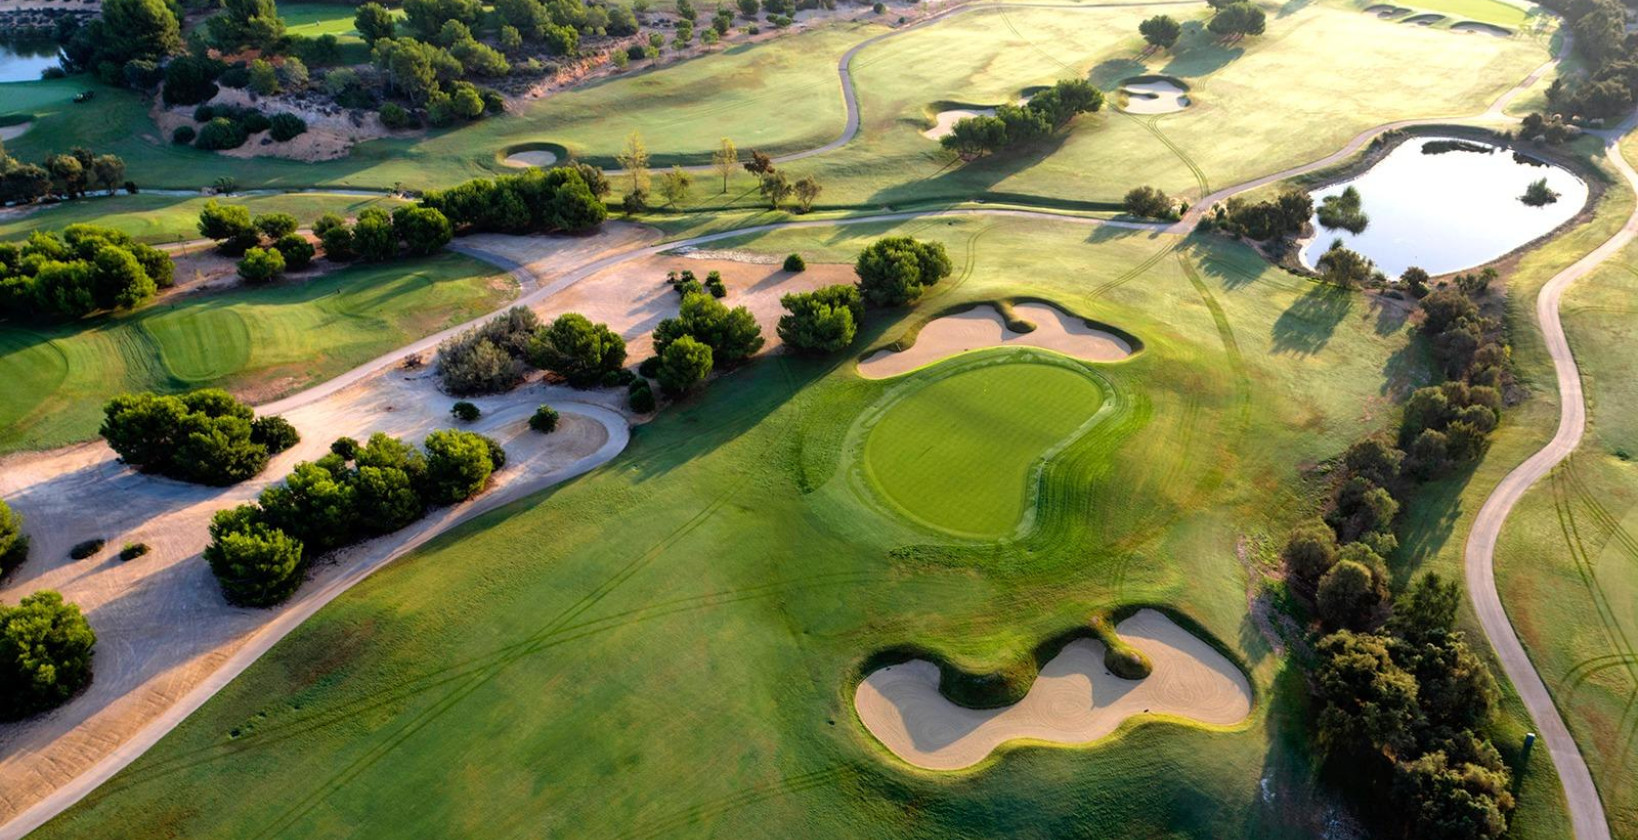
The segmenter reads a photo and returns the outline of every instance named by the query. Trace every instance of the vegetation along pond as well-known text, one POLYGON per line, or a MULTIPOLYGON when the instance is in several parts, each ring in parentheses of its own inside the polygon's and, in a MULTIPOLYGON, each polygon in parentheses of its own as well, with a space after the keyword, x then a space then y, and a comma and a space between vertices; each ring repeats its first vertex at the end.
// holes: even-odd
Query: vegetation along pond
MULTIPOLYGON (((58 46, 50 40, 0 40, 0 83, 37 80, 41 78, 41 72, 48 67, 57 66, 59 62, 58 46)), ((0 112, 5 109, 0 105, 0 112)))
POLYGON ((1359 233, 1324 228, 1315 217, 1316 236, 1303 249, 1301 262, 1311 267, 1336 239, 1374 261, 1387 276, 1396 277, 1412 265, 1436 275, 1465 269, 1490 261, 1548 232, 1577 214, 1588 198, 1588 185, 1564 168, 1490 144, 1452 138, 1430 137, 1409 139, 1361 175, 1313 193, 1316 207, 1328 196, 1339 195, 1351 185, 1358 191, 1367 223, 1359 233), (1533 183, 1543 179, 1556 199, 1533 206, 1524 200, 1533 183))

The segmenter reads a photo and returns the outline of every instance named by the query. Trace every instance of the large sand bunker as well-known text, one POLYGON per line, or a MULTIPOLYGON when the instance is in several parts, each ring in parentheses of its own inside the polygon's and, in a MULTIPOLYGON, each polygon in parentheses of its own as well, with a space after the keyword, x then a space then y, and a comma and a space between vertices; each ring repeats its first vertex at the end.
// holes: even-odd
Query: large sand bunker
POLYGON ((32 121, 27 121, 6 126, 0 126, 0 142, 7 141, 20 137, 32 127, 32 121))
POLYGON ((953 770, 976 765, 1002 744, 1019 738, 1082 745, 1110 735, 1128 718, 1139 715, 1170 715, 1215 725, 1233 725, 1250 715, 1252 694, 1247 679, 1233 663, 1206 642, 1184 630, 1160 612, 1145 609, 1118 624, 1119 635, 1149 657, 1154 667, 1150 677, 1135 682, 1109 674, 1103 664, 1104 644, 1092 639, 1075 640, 1044 666, 1025 697, 1015 705, 994 709, 969 709, 954 704, 939 692, 940 670, 936 664, 920 659, 882 668, 868 675, 855 690, 855 709, 867 729, 892 752, 915 766, 937 770, 953 770))
POLYGON ((1430 26, 1445 19, 1444 15, 1428 13, 1429 14, 1420 14, 1406 19, 1401 22, 1421 26, 1430 26))
POLYGON ((935 123, 933 127, 922 132, 923 136, 933 140, 939 140, 943 137, 951 134, 956 123, 963 119, 980 116, 992 116, 996 113, 994 108, 985 108, 981 109, 957 109, 942 111, 935 116, 935 123))
POLYGON ((1389 19, 1409 13, 1412 9, 1386 4, 1377 4, 1367 7, 1364 11, 1369 14, 1373 14, 1382 19, 1389 19))
POLYGON ((558 158, 554 152, 547 150, 530 150, 511 153, 501 161, 508 166, 521 168, 550 166, 556 163, 558 158))
POLYGON ((1115 361, 1131 356, 1134 350, 1128 341, 1110 332, 1095 328, 1049 304, 1041 303, 1023 303, 1012 308, 1017 317, 1035 324, 1036 328, 1027 334, 1013 331, 995 307, 987 305, 963 312, 938 318, 924 326, 911 347, 901 351, 886 349, 872 354, 858 364, 859 373, 866 378, 879 379, 901 374, 957 354, 981 348, 1021 346, 1043 348, 1088 361, 1115 361))
POLYGON ((1453 31, 1487 34, 1497 37, 1511 37, 1513 32, 1505 28, 1486 23, 1471 21, 1454 23, 1450 28, 1453 31))
POLYGON ((1137 77, 1122 84, 1120 91, 1125 97, 1124 111, 1135 114, 1160 114, 1180 111, 1190 106, 1191 102, 1187 94, 1187 87, 1174 80, 1162 77, 1137 77))

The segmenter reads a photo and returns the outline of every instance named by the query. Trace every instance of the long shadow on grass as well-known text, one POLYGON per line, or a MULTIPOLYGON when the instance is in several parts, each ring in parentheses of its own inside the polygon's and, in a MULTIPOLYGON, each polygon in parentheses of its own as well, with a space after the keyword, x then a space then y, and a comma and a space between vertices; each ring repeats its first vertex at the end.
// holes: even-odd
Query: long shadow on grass
POLYGON ((894 185, 878 191, 867 200, 868 204, 891 207, 900 204, 983 200, 997 184, 1036 165, 1060 149, 1074 130, 1096 130, 1096 114, 1080 117, 1075 124, 1037 142, 1021 145, 990 156, 967 162, 952 159, 933 174, 920 179, 894 185))
POLYGON ((1352 308, 1355 297, 1355 292, 1325 284, 1315 283, 1277 318, 1272 327, 1273 349, 1276 353, 1291 353, 1301 355, 1311 355, 1320 351, 1327 345, 1338 326, 1352 308))
POLYGON ((1196 78, 1209 75, 1225 67, 1246 53, 1244 47, 1239 45, 1230 46, 1220 43, 1205 27, 1204 21, 1192 20, 1182 23, 1182 33, 1179 42, 1183 47, 1176 51, 1160 72, 1164 74, 1184 78, 1196 78))
POLYGON ((1473 475, 1477 462, 1448 477, 1421 485, 1407 501, 1399 527, 1400 547, 1391 566, 1395 591, 1402 590, 1428 559, 1436 556, 1447 546, 1463 513, 1462 496, 1473 475))

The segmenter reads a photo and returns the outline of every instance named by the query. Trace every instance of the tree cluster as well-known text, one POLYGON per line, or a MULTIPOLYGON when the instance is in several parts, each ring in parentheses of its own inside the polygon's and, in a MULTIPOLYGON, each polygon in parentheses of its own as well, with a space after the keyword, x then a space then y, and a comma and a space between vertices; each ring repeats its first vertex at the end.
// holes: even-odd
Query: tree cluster
POLYGON ((74 147, 69 152, 50 155, 38 164, 25 163, 4 153, 4 146, 0 143, 0 205, 32 203, 48 197, 64 200, 77 198, 96 188, 111 193, 124 185, 129 191, 136 188, 126 180, 126 165, 121 157, 111 154, 96 154, 83 147, 74 147))
POLYGON ((92 674, 92 655, 96 637, 77 605, 65 602, 57 591, 43 590, 24 597, 15 608, 0 604, 0 721, 18 720, 60 705, 89 684, 92 674))
POLYGON ((1574 46, 1587 60, 1592 70, 1579 83, 1572 77, 1557 78, 1548 89, 1548 103, 1552 110, 1570 117, 1605 120, 1622 117, 1633 109, 1638 100, 1638 35, 1627 31, 1627 8, 1618 0, 1547 0, 1544 5, 1564 15, 1575 38, 1574 46))
POLYGON ((1228 3, 1221 0, 1210 0, 1215 11, 1207 26, 1208 31, 1226 40, 1233 41, 1239 40, 1247 36, 1254 36, 1264 34, 1266 27, 1266 14, 1261 8, 1245 0, 1234 0, 1228 3))
POLYGON ((964 118, 956 123, 949 134, 939 140, 943 147, 967 160, 998 152, 1009 147, 1037 140, 1063 128, 1078 114, 1098 111, 1104 103, 1104 94, 1088 81, 1079 79, 1059 80, 1051 87, 1035 95, 1024 105, 1002 105, 997 107, 993 116, 979 116, 964 118))
POLYGON ((193 117, 200 127, 179 126, 173 134, 172 141, 181 145, 191 135, 193 147, 206 150, 217 150, 237 148, 247 142, 251 135, 265 131, 275 142, 286 142, 306 132, 306 121, 294 114, 285 112, 275 113, 271 117, 254 108, 225 105, 200 105, 194 110, 193 117))
POLYGON ((459 396, 504 392, 521 384, 527 372, 527 361, 536 334, 541 327, 538 317, 527 307, 518 306, 509 309, 500 315, 443 342, 439 347, 435 362, 435 369, 446 392, 459 396))
POLYGON ((1357 235, 1363 232, 1368 224, 1369 218, 1362 208, 1362 199, 1357 189, 1350 184, 1342 193, 1325 197, 1318 208, 1317 219, 1322 226, 1330 230, 1343 229, 1357 235))
POLYGON ((1173 199, 1159 189, 1151 186, 1141 186, 1132 189, 1124 196, 1123 207, 1127 213, 1136 217, 1175 221, 1182 216, 1174 204, 1173 199))
POLYGON ((66 228, 60 233, 37 231, 21 244, 0 242, 0 316, 19 319, 64 319, 77 318, 101 309, 131 308, 153 297, 159 288, 172 286, 174 266, 169 256, 116 230, 77 223, 66 228))
POLYGON ((691 292, 684 294, 677 317, 662 320, 653 333, 654 348, 660 363, 656 376, 664 391, 671 394, 681 394, 707 378, 714 368, 743 362, 762 348, 765 342, 754 316, 745 306, 730 308, 709 294, 691 292))
POLYGON ((596 190, 608 190, 601 173, 588 177, 586 165, 568 165, 549 169, 532 168, 522 173, 494 178, 478 178, 448 189, 427 192, 420 201, 420 206, 439 211, 459 234, 471 232, 581 232, 598 226, 607 218, 607 211, 596 190))
POLYGON ((493 472, 505 466, 505 451, 494 441, 477 433, 444 429, 427 435, 423 451, 379 432, 362 445, 347 437, 334 442, 331 453, 315 461, 299 463, 283 483, 267 487, 254 502, 216 513, 210 527, 211 541, 203 554, 229 602, 247 606, 268 606, 284 601, 298 589, 311 559, 355 542, 396 531, 420 518, 430 506, 456 504, 482 492, 493 472))
POLYGON ((140 471, 160 474, 179 480, 214 486, 230 485, 259 474, 271 457, 300 441, 296 430, 279 416, 255 416, 253 409, 220 389, 202 389, 179 395, 160 395, 148 392, 116 396, 106 404, 100 434, 125 463, 140 471))
POLYGON ((872 307, 892 307, 908 305, 918 299, 926 287, 933 285, 951 273, 952 265, 942 243, 922 242, 908 236, 889 236, 877 240, 864 248, 855 262, 858 290, 865 304, 872 307))
POLYGON ((1344 246, 1341 240, 1337 238, 1316 262, 1316 267, 1324 281, 1346 288, 1358 288, 1372 282, 1384 282, 1385 278, 1372 261, 1361 254, 1344 246))
POLYGON ((1510 350, 1500 339, 1500 324, 1480 313, 1472 297, 1481 293, 1489 280, 1485 274, 1459 277, 1457 284, 1444 286, 1423 298, 1421 305, 1424 319, 1420 329, 1431 345, 1435 359, 1449 381, 1415 390, 1406 402, 1399 434, 1400 444, 1407 449, 1409 467, 1417 478, 1430 479, 1443 475, 1453 466, 1472 461, 1482 454, 1500 420, 1503 405, 1502 392, 1508 381, 1510 350))
POLYGON ((1216 207, 1207 223, 1209 227, 1220 228, 1232 234, 1263 242, 1301 233, 1314 211, 1312 199, 1306 192, 1292 190, 1261 202, 1252 202, 1239 197, 1232 197, 1216 207))
POLYGON ((852 344, 864 313, 864 303, 857 286, 833 285, 809 292, 787 294, 781 298, 781 304, 788 314, 782 315, 777 325, 777 333, 786 346, 799 353, 824 354, 839 352, 852 344))
POLYGON ((64 18, 68 23, 60 25, 58 35, 67 69, 94 72, 104 84, 149 88, 166 58, 182 49, 183 44, 178 17, 172 7, 161 0, 106 0, 101 6, 101 15, 80 25, 74 18, 64 18))
POLYGON ((1142 21, 1139 25, 1139 33, 1152 48, 1169 49, 1175 44, 1181 35, 1182 28, 1178 21, 1166 15, 1158 15, 1142 21))

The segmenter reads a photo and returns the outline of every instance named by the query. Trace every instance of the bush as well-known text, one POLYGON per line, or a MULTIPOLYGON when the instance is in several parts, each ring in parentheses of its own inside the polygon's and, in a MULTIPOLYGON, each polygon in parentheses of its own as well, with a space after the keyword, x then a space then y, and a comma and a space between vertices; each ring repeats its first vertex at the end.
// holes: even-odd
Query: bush
POLYGON ((541 405, 531 417, 529 423, 530 428, 543 434, 555 431, 558 425, 560 417, 559 412, 547 405, 541 405))
POLYGON ((855 338, 857 326, 863 315, 863 303, 856 286, 835 285, 807 293, 787 294, 780 299, 788 314, 781 316, 776 330, 783 342, 794 351, 809 353, 834 353, 846 348, 855 338))
POLYGON ((299 226, 299 221, 293 216, 287 213, 275 212, 256 216, 253 221, 253 225, 261 235, 270 240, 276 240, 284 236, 295 232, 299 226))
POLYGON ((425 256, 437 252, 450 242, 453 236, 453 227, 440 211, 428 207, 413 206, 399 208, 392 213, 393 233, 404 242, 408 253, 415 256, 425 256))
POLYGON ((22 530, 23 522, 22 517, 11 509, 4 501, 0 499, 0 578, 19 566, 26 560, 30 544, 28 536, 22 530))
POLYGON ((331 453, 340 457, 345 461, 351 461, 356 458, 360 448, 358 441, 352 437, 344 436, 333 441, 329 448, 331 453))
POLYGON ((625 363, 626 349, 624 340, 605 324, 592 322, 578 313, 566 313, 553 321, 549 326, 538 331, 531 342, 529 356, 535 366, 561 375, 575 388, 587 388, 596 385, 608 374, 617 374, 625 363))
POLYGON ((128 543, 124 545, 119 553, 119 557, 121 561, 129 561, 146 555, 151 552, 151 547, 145 543, 128 543))
POLYGON ((1148 186, 1141 186, 1132 189, 1126 194, 1123 205, 1128 214, 1142 218, 1167 219, 1175 219, 1178 215, 1174 212, 1172 199, 1159 189, 1148 186))
POLYGON ((805 262, 802 256, 797 253, 791 253, 784 259, 782 268, 786 272, 797 273, 805 270, 805 262))
POLYGON ((288 599, 300 586, 305 568, 303 544, 283 531, 252 519, 249 505, 217 513, 211 526, 212 540, 203 553, 226 599, 234 605, 261 607, 270 606, 288 599))
POLYGON ((299 271, 308 267, 316 253, 314 246, 303 235, 291 233, 278 238, 274 243, 273 247, 282 257, 288 270, 299 271))
POLYGON ((219 389, 204 389, 180 395, 126 394, 117 396, 104 407, 105 419, 99 431, 114 451, 132 468, 181 480, 215 486, 226 486, 258 474, 265 466, 270 456, 268 446, 253 439, 253 410, 219 389))
POLYGON ((765 342, 761 335, 760 326, 747 308, 742 306, 731 310, 718 300, 701 293, 685 294, 678 317, 661 320, 654 333, 654 349, 663 357, 670 343, 682 336, 688 336, 709 346, 712 351, 713 363, 731 364, 748 358, 759 350, 765 342))
POLYGON ((663 389, 669 394, 678 395, 686 392, 709 376, 713 367, 713 357, 712 348, 688 335, 681 335, 670 342, 660 356, 661 360, 656 375, 663 389))
POLYGON ((23 598, 16 607, 0 606, 0 720, 17 720, 60 705, 90 683, 95 634, 77 606, 66 602, 56 591, 44 590, 23 598))
POLYGON ((284 271, 286 265, 282 253, 275 248, 266 249, 255 247, 246 250, 244 256, 237 264, 237 274, 248 282, 259 283, 270 281, 284 271))
POLYGON ((300 437, 295 427, 281 416, 267 415, 255 418, 251 424, 250 438, 253 443, 265 447, 271 456, 285 451, 299 443, 300 437))
POLYGON ((193 142, 197 133, 193 126, 183 125, 176 128, 172 134, 172 143, 179 145, 187 145, 193 142))
POLYGON ((639 376, 648 379, 656 378, 661 361, 657 355, 646 359, 638 365, 637 371, 639 376))
MULTIPOLYGON (((352 231, 344 221, 337 226, 328 228, 319 233, 320 239, 326 258, 332 261, 345 261, 353 259, 356 255, 354 248, 354 237, 352 231)), ((318 232, 317 225, 314 232, 318 232)))
POLYGON ((82 560, 93 556, 101 551, 106 544, 105 540, 101 538, 94 538, 77 543, 70 549, 69 556, 75 560, 82 560))
POLYGON ((476 421, 481 415, 481 411, 478 406, 468 401, 458 401, 452 405, 451 413, 457 420, 470 423, 476 421))
POLYGON ((538 318, 526 307, 514 307, 501 315, 444 342, 439 348, 435 366, 445 390, 453 395, 462 396, 506 391, 521 383, 525 374, 524 359, 539 328, 538 318))
POLYGON ((307 124, 301 117, 290 113, 279 113, 272 116, 269 120, 270 137, 277 142, 286 142, 306 132, 307 124))
POLYGON ((239 254, 260 242, 260 234, 252 223, 248 209, 239 205, 225 205, 214 199, 208 200, 200 212, 197 228, 201 235, 208 239, 216 240, 223 251, 232 254, 239 254))
POLYGON ((222 150, 236 148, 244 144, 247 138, 246 130, 237 122, 221 117, 214 117, 199 130, 194 146, 198 148, 208 150, 222 150))
POLYGON ((880 239, 868 246, 860 253, 855 266, 860 294, 865 303, 873 307, 902 306, 915 301, 926 287, 951 274, 952 266, 942 243, 922 243, 909 236, 891 236, 880 239))
POLYGON ((384 126, 390 130, 402 130, 416 127, 417 122, 411 113, 396 103, 386 103, 379 109, 379 116, 384 126))
POLYGON ((656 400, 651 388, 647 385, 646 380, 639 380, 643 386, 634 388, 630 391, 628 400, 631 410, 641 414, 653 413, 656 407, 656 400))
POLYGON ((475 433, 452 430, 440 430, 430 433, 425 441, 427 477, 427 499, 434 504, 455 504, 470 498, 482 490, 496 466, 491 441, 475 433))

